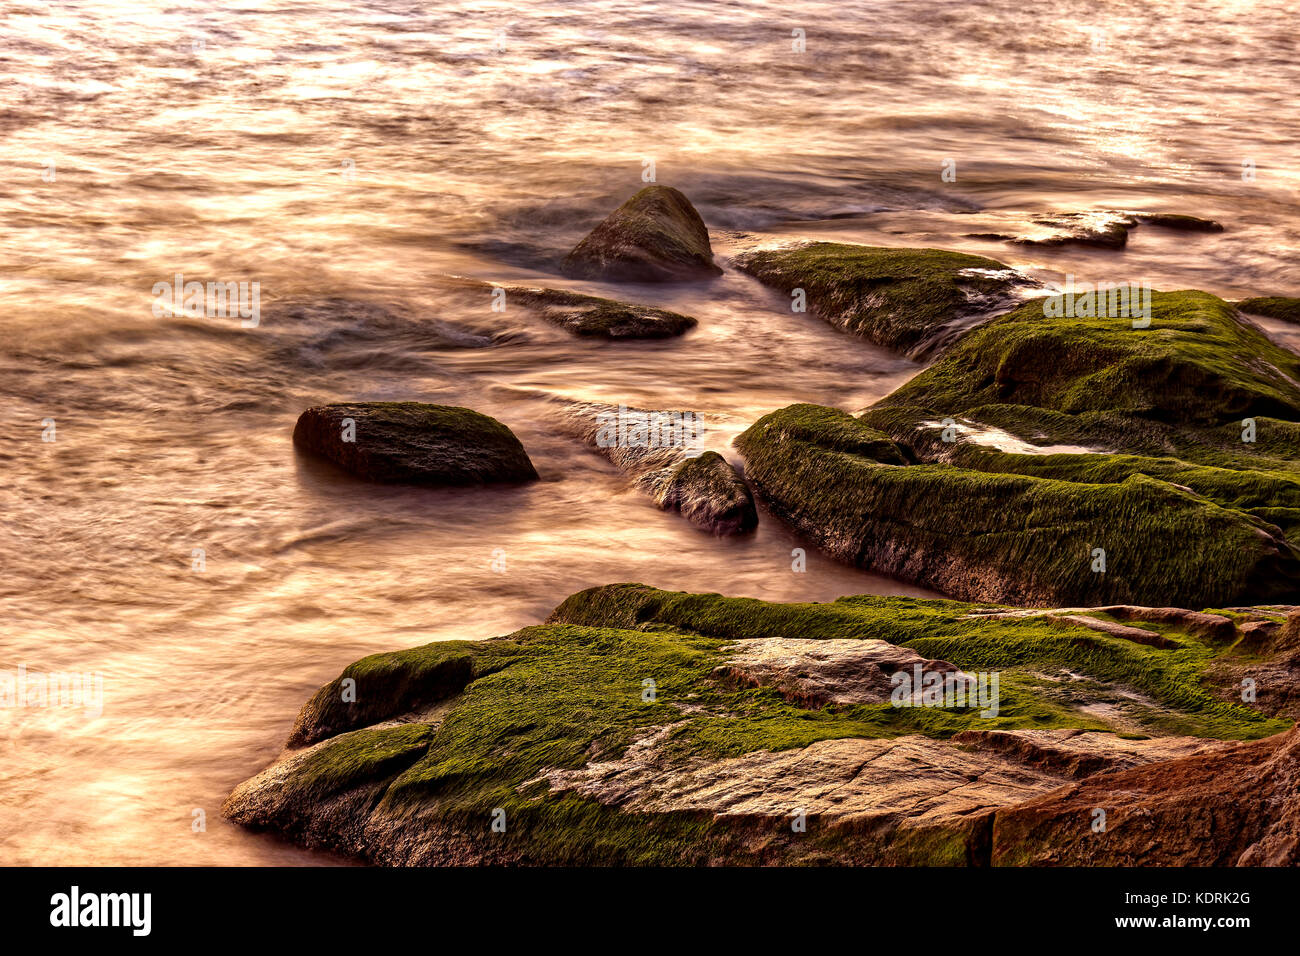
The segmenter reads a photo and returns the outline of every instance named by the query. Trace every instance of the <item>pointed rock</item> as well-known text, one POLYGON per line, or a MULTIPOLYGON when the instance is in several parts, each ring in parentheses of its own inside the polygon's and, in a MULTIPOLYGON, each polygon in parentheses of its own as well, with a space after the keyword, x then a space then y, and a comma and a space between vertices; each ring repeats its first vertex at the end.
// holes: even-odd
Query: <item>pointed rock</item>
POLYGON ((697 280, 721 275, 721 270, 714 263, 707 229, 696 210, 679 190, 660 185, 653 185, 642 189, 603 221, 569 253, 562 265, 562 273, 575 278, 633 282, 668 282, 697 280))

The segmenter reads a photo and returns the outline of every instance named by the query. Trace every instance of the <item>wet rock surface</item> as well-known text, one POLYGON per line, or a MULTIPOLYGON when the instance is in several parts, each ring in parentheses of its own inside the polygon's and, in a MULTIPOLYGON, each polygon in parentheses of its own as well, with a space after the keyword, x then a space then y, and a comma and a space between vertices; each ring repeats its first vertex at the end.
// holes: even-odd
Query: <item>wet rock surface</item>
POLYGON ((606 218, 567 255, 560 268, 564 275, 576 278, 625 282, 664 282, 692 281, 719 276, 722 270, 714 264, 707 228, 689 200, 678 190, 663 185, 651 185, 641 190, 606 218))
POLYGON ((363 402, 316 406, 301 413, 294 431, 294 443, 364 479, 377 482, 457 486, 534 480, 539 476, 519 441, 505 425, 490 417, 466 408, 409 402, 363 402))

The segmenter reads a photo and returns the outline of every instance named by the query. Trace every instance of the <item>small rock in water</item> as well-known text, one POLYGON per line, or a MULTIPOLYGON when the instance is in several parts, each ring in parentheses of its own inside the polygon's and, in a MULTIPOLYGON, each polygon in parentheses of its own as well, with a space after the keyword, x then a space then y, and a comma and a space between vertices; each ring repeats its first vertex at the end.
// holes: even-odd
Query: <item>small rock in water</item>
POLYGON ((667 282, 696 280, 718 276, 723 271, 714 264, 707 228, 698 213, 682 193, 670 187, 653 185, 641 190, 606 218, 568 254, 561 267, 564 275, 585 279, 636 282, 667 282))
POLYGON ((322 405, 310 408, 301 414, 294 432, 295 444, 336 464, 359 477, 376 482, 455 486, 533 480, 539 478, 521 443, 505 424, 471 409, 414 402, 371 402, 322 405))

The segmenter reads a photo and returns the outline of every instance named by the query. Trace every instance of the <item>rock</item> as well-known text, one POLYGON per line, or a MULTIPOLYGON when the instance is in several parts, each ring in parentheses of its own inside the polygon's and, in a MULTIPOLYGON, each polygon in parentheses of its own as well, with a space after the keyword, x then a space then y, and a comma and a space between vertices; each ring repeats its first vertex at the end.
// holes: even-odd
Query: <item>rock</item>
POLYGON ((676 282, 712 278, 722 273, 714 263, 707 229, 695 209, 679 190, 659 185, 651 185, 642 189, 603 221, 568 254, 562 265, 562 273, 575 278, 624 282, 676 282))
POLYGON ((1184 214, 1158 213, 1133 213, 1136 221, 1141 224, 1181 231, 1212 233, 1216 233, 1224 231, 1223 225, 1217 221, 1184 214))
POLYGON ((1292 866, 1300 864, 1300 728, 1287 733, 1093 777, 995 813, 991 861, 994 865, 1185 866, 1292 866), (1094 832, 1090 825, 1098 808, 1105 811, 1105 832, 1094 832))
MULTIPOLYGON (((772 637, 742 640, 727 649, 728 657, 714 672, 714 676, 735 687, 770 687, 798 706, 815 709, 826 706, 888 702, 897 686, 892 677, 899 672, 912 673, 914 668, 959 679, 967 678, 956 667, 946 662, 927 659, 909 649, 878 640, 848 639, 815 639, 772 637)), ((922 688, 914 684, 909 700, 919 701, 922 688)))
POLYGON ((794 750, 756 752, 734 758, 675 765, 662 754, 662 737, 641 738, 622 759, 590 763, 578 770, 554 770, 540 776, 552 793, 569 793, 632 813, 712 815, 727 820, 788 821, 799 812, 843 845, 835 861, 859 864, 981 864, 994 811, 1058 789, 1072 778, 1064 768, 1117 761, 1136 765, 1198 750, 1204 742, 1185 738, 1157 741, 1122 741, 1110 735, 1055 731, 1023 731, 998 734, 1005 738, 1031 737, 1021 749, 1005 741, 986 747, 983 734, 966 734, 960 744, 911 735, 890 739, 828 739, 794 750), (1017 759, 1044 746, 1057 751, 1058 772, 1017 759), (938 854, 929 838, 937 829, 947 836, 938 854))
POLYGON ((923 358, 941 348, 958 335, 1016 301, 1018 291, 1033 283, 994 259, 941 250, 874 247, 832 242, 814 242, 772 249, 759 249, 738 254, 732 261, 737 268, 788 295, 802 288, 809 309, 836 327, 913 358, 923 358))
POLYGON ((299 418, 294 433, 294 443, 366 480, 431 485, 469 485, 493 482, 517 482, 537 479, 538 475, 519 441, 504 424, 470 409, 413 402, 336 403, 307 409, 299 418), (349 428, 354 429, 355 440, 348 441, 349 428))
POLYGON ((514 288, 508 293, 528 307, 536 309, 549 321, 579 336, 615 339, 652 339, 678 336, 697 325, 697 319, 670 311, 569 292, 514 288))
POLYGON ((1276 297, 1256 297, 1242 300, 1235 303, 1236 308, 1243 312, 1300 324, 1300 298, 1276 297))
POLYGON ((701 451, 708 430, 701 416, 689 411, 641 409, 592 403, 572 403, 564 426, 633 479, 638 488, 652 497, 662 510, 677 512, 703 530, 720 536, 748 532, 757 526, 758 515, 751 491, 730 463, 715 451, 701 451))
POLYGON ((1177 643, 1164 637, 1158 633, 1080 614, 1050 615, 1049 620, 1083 626, 1106 634, 1110 636, 1161 649, 1172 649, 1178 647, 1177 643))
POLYGON ((1246 596, 1264 601, 1293 591, 1300 576, 1300 558, 1281 535, 1255 518, 1139 474, 1108 484, 1063 481, 935 464, 899 465, 908 458, 887 436, 839 410, 798 404, 763 417, 735 440, 746 458, 746 472, 773 512, 828 553, 844 561, 967 600, 1045 606, 1124 603, 1184 603, 1191 606, 1221 606, 1246 596), (1107 552, 1105 572, 1093 570, 1099 545, 1107 552), (1197 541, 1195 550, 1179 543, 1197 541))
POLYGON ((1133 216, 1117 213, 1062 213, 1036 219, 1035 224, 1049 228, 1050 232, 1028 236, 1019 236, 1011 240, 1015 244, 1028 246, 1051 247, 1070 245, 1080 245, 1114 249, 1121 249, 1127 244, 1129 229, 1137 222, 1133 216))
POLYGON ((1214 649, 1175 624, 1158 625, 1192 655, 1103 638, 1081 647, 1086 628, 952 602, 861 595, 824 604, 787 604, 616 584, 571 595, 543 624, 490 640, 441 643, 362 659, 317 693, 302 711, 285 755, 232 792, 222 811, 242 825, 382 864, 659 865, 831 863, 963 865, 1070 862, 1087 856, 1156 865, 1290 861, 1300 824, 1292 805, 1297 794, 1295 731, 1240 745, 1215 738, 1274 735, 1287 725, 1206 692, 1200 667, 1214 649), (1002 674, 1001 709, 994 715, 960 704, 890 706, 891 669, 1002 674), (1142 696, 1146 739, 1117 736, 1093 715, 1096 701, 1113 699, 1115 674, 1142 696), (1078 677, 1067 696, 1040 675, 1062 668, 1078 677), (1108 809, 1105 835, 1090 832, 1095 806, 1108 809), (355 681, 355 700, 340 693, 345 678, 355 681), (505 832, 489 831, 503 813, 505 832))
POLYGON ((1125 247, 1131 229, 1140 224, 1187 232, 1217 233, 1223 231, 1223 226, 1216 221, 1190 215, 1165 213, 1134 213, 1103 211, 1061 213, 1034 219, 1035 223, 1052 231, 1033 235, 1012 237, 1008 240, 1016 244, 1043 247, 1057 247, 1067 245, 1081 245, 1120 250, 1125 247))
POLYGON ((1138 621, 1171 625, 1213 642, 1230 643, 1237 638, 1237 627, 1232 619, 1219 614, 1199 612, 1169 607, 1142 607, 1130 605, 1116 605, 1093 608, 1095 612, 1108 614, 1121 620, 1138 621))
POLYGON ((486 296, 498 290, 504 291, 507 307, 515 304, 537 314, 545 320, 578 336, 604 338, 615 340, 634 339, 657 339, 681 335, 698 324, 695 318, 667 310, 564 290, 534 287, 504 286, 481 281, 452 277, 452 288, 469 289, 474 293, 486 296))
POLYGON ((758 518, 752 493, 731 465, 717 452, 707 451, 696 457, 689 457, 649 479, 655 491, 655 500, 661 509, 677 511, 694 524, 715 534, 728 535, 751 530, 757 526, 758 518))

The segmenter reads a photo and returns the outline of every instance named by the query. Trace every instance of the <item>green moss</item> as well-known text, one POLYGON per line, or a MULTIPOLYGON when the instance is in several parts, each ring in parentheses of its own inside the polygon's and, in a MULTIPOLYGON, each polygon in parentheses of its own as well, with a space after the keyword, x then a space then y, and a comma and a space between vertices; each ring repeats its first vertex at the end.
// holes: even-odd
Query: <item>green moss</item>
POLYGON ((1235 306, 1243 312, 1282 320, 1294 323, 1300 323, 1300 298, 1272 296, 1274 297, 1255 297, 1236 302, 1235 306))
POLYGON ((943 250, 886 248, 827 242, 817 242, 789 248, 758 250, 738 255, 733 262, 740 269, 787 294, 800 287, 806 294, 809 308, 838 327, 863 336, 880 345, 914 355, 926 354, 942 331, 953 328, 974 313, 987 312, 994 303, 1006 304, 1015 281, 1005 265, 987 258, 943 250))
POLYGON ((1242 421, 1246 418, 1271 418, 1293 423, 1300 419, 1300 358, 1240 322, 1229 304, 1205 292, 1152 293, 1150 327, 1135 330, 1129 318, 1048 318, 1042 301, 1033 301, 968 333, 931 367, 875 405, 863 420, 894 435, 902 423, 951 418, 999 426, 1026 440, 1039 444, 1069 442, 1147 455, 1177 454, 1189 461, 1220 465, 1227 448, 1250 459, 1271 454, 1274 437, 1282 439, 1277 458, 1286 459, 1300 441, 1300 433, 1290 428, 1278 437, 1270 428, 1260 428, 1255 444, 1241 442, 1242 421))
POLYGON ((421 724, 407 724, 398 727, 355 731, 335 737, 307 755, 294 774, 294 786, 300 797, 309 800, 321 800, 356 788, 364 784, 394 776, 411 765, 425 753, 433 737, 432 727, 421 724))
POLYGON ((370 655, 349 665, 339 677, 322 687, 304 707, 295 724, 289 740, 290 747, 310 744, 343 731, 365 726, 436 704, 462 691, 472 680, 506 665, 521 649, 508 642, 443 641, 407 650, 370 655))

